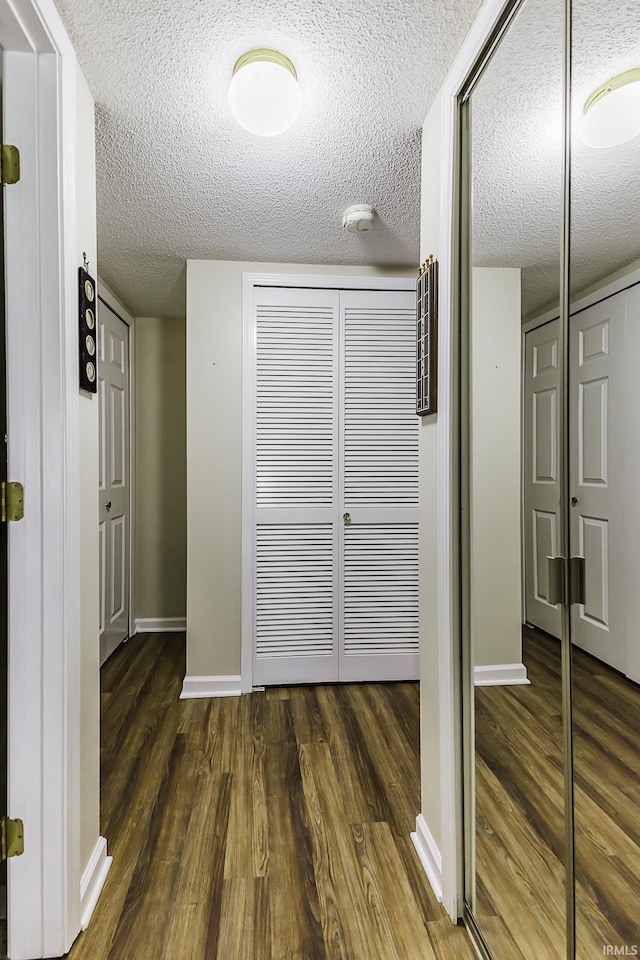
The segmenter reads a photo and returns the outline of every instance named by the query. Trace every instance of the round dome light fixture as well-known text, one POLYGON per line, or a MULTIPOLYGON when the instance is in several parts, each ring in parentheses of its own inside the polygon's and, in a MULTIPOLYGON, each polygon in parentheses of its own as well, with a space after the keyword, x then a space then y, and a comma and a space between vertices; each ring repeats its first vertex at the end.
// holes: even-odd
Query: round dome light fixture
POLYGON ((632 139, 640 134, 640 67, 619 74, 597 88, 586 101, 582 118, 581 135, 584 142, 593 148, 606 148, 616 146, 632 139))
POLYGON ((370 205, 364 204, 358 204, 348 207, 344 212, 342 222, 343 227, 350 233, 357 233, 369 231, 373 228, 375 215, 374 211, 370 205))
POLYGON ((236 61, 228 93, 228 101, 232 114, 241 126, 255 135, 266 137, 281 134, 294 124, 300 112, 302 99, 294 65, 287 57, 275 50, 258 48, 244 54, 236 61))

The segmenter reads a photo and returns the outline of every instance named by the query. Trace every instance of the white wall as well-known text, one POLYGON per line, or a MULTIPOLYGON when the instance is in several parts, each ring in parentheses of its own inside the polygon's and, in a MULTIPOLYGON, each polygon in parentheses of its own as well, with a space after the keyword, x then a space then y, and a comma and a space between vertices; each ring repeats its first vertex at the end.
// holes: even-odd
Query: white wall
MULTIPOLYGON (((81 629, 81 870, 85 868, 93 852, 100 833, 99 813, 100 764, 99 594, 98 499, 99 465, 98 442, 98 399, 96 394, 81 393, 79 408, 80 454, 80 538, 81 564, 80 585, 81 629)), ((77 69, 76 147, 77 261, 81 265, 84 252, 89 260, 91 275, 96 279, 97 271, 94 105, 92 96, 81 72, 77 69)))
POLYGON ((184 618, 186 614, 186 347, 185 320, 142 317, 135 320, 135 503, 133 536, 135 541, 134 592, 135 618, 184 618))
MULTIPOLYGON (((421 758, 422 814, 437 848, 441 846, 440 721, 439 661, 438 640, 438 577, 436 492, 438 484, 438 414, 421 418, 419 441, 419 473, 420 629, 421 758)), ((420 258, 422 263, 431 253, 440 260, 440 179, 441 147, 440 100, 438 96, 423 126, 421 231, 420 258)))
POLYGON ((373 267, 352 267, 220 261, 188 261, 187 268, 187 674, 194 676, 238 676, 241 669, 241 584, 242 290, 243 272, 359 276, 372 275, 415 276, 415 270, 383 270, 373 267))
POLYGON ((522 658, 521 621, 521 333, 520 269, 473 268, 470 359, 471 365, 470 401, 471 405, 471 481, 470 485, 471 527, 471 637, 473 664, 479 666, 520 663, 522 658))

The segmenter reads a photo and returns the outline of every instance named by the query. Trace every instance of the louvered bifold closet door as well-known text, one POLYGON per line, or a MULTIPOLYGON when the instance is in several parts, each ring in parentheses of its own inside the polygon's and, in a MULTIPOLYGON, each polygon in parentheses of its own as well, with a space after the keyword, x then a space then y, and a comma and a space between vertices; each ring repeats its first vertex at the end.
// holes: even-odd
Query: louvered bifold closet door
POLYGON ((255 390, 255 616, 254 681, 256 685, 284 683, 324 682, 338 679, 338 548, 337 525, 339 295, 337 291, 264 287, 255 289, 256 349, 255 390))
POLYGON ((342 590, 340 680, 378 680, 418 678, 418 423, 415 413, 415 293, 408 291, 342 291, 340 300, 343 362, 342 457, 341 498, 347 521, 343 522, 340 555, 342 590))

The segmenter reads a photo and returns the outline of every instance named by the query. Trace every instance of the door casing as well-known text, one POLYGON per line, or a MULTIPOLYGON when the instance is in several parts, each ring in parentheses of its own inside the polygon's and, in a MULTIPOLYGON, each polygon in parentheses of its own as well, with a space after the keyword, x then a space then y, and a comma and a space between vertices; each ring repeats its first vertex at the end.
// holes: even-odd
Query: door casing
POLYGON ((21 149, 21 182, 5 191, 9 470, 11 478, 25 483, 25 518, 9 530, 9 815, 25 821, 25 855, 9 862, 8 947, 12 960, 66 954, 80 928, 81 896, 80 827, 80 649, 80 473, 77 320, 76 97, 76 57, 52 0, 6 0, 0 16, 0 37, 4 51, 4 138, 21 149))

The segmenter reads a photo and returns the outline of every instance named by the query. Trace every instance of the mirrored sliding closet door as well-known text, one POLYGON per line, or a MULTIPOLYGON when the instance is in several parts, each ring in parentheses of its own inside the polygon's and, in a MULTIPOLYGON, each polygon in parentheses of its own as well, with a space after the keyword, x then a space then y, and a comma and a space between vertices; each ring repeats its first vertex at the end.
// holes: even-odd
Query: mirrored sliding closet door
POLYGON ((489 955, 501 960, 563 960, 567 955, 567 837, 561 636, 566 618, 552 596, 547 557, 562 555, 564 481, 561 431, 563 339, 558 310, 561 294, 561 247, 563 218, 564 0, 524 0, 463 105, 463 157, 468 161, 468 309, 463 320, 463 424, 467 417, 463 456, 468 521, 463 555, 469 562, 463 573, 467 695, 466 836, 466 901, 470 920, 489 955))
POLYGON ((495 960, 594 960, 602 956, 640 956, 640 499, 636 493, 640 473, 640 13, 637 4, 601 0, 523 0, 461 103, 462 291, 462 609, 465 692, 465 896, 468 922, 483 953, 495 960))
POLYGON ((576 918, 576 955, 579 960, 608 956, 639 956, 640 948, 640 498, 638 494, 640 466, 640 9, 638 3, 615 0, 572 0, 571 311, 569 325, 569 390, 571 554, 585 557, 585 602, 571 606, 575 807, 576 918))

